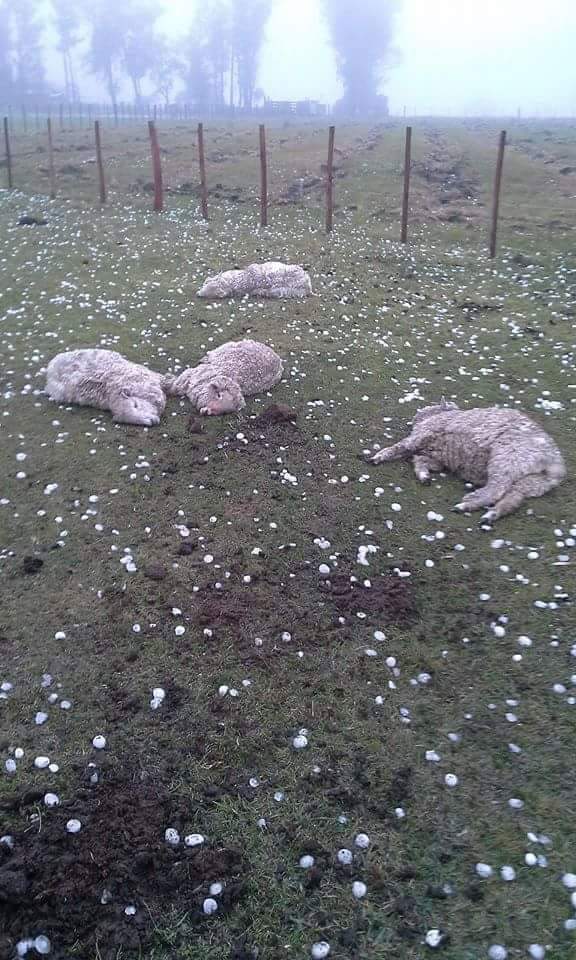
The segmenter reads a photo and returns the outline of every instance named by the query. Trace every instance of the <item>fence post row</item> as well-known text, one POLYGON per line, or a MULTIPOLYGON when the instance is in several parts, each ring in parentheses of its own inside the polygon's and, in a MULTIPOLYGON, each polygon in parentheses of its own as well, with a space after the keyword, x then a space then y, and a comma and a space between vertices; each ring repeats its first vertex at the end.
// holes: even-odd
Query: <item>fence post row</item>
POLYGON ((48 148, 49 173, 50 191, 50 199, 53 200, 56 196, 56 182, 55 177, 54 156, 53 143, 51 118, 49 117, 47 120, 48 148))
POLYGON ((326 232, 331 233, 333 226, 333 164, 334 150, 335 126, 330 126, 329 131, 328 154, 326 170, 326 232))
POLYGON ((198 141, 199 170, 200 174, 201 200, 202 219, 209 220, 208 209, 208 200, 206 174, 203 130, 203 124, 199 122, 197 131, 198 141))
POLYGON ((95 139, 97 162, 99 189, 100 204, 103 205, 106 203, 106 188, 103 163, 101 143, 100 123, 97 119, 94 124, 95 139))
POLYGON ((490 238, 490 257, 494 259, 496 255, 498 222, 504 155, 506 140, 506 131, 500 131, 497 160, 495 175, 490 238))
POLYGON ((149 121, 148 124, 151 148, 153 170, 154 182, 154 212, 160 212, 163 210, 163 188, 161 162, 156 128, 154 121, 149 121))
POLYGON ((7 174, 7 185, 9 190, 13 189, 12 164, 12 160, 10 144, 9 129, 9 119, 6 115, 3 120, 4 137, 5 145, 5 151, 7 174))
POLYGON ((402 205, 401 230, 401 243, 407 243, 409 204, 410 173, 411 167, 411 156, 412 126, 406 126, 405 148, 404 169, 403 200, 402 205))
POLYGON ((268 224, 268 197, 267 174, 267 165, 266 144, 265 125, 261 124, 259 128, 260 167, 261 181, 260 208, 260 226, 265 228, 268 224))

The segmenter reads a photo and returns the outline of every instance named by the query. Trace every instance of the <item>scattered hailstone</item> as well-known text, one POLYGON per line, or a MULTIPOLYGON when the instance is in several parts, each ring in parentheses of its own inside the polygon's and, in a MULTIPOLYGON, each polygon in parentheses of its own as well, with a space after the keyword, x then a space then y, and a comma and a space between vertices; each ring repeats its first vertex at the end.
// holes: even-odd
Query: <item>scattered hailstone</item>
POLYGON ((308 740, 306 736, 302 735, 297 735, 299 736, 294 737, 292 742, 295 749, 298 750, 306 748, 308 745, 308 740))
POLYGON ((81 829, 81 821, 77 819, 69 819, 66 824, 66 828, 67 832, 73 834, 78 833, 81 829))
POLYGON ((546 951, 542 945, 538 944, 531 944, 528 948, 528 955, 534 960, 544 960, 546 951))
POLYGON ((343 865, 348 865, 352 864, 353 860, 353 856, 352 851, 346 848, 343 848, 338 851, 337 856, 338 861, 343 865))
POLYGON ((525 856, 525 861, 526 865, 530 866, 534 866, 538 863, 538 859, 536 855, 532 853, 527 853, 525 856))
POLYGON ((331 948, 328 942, 324 941, 320 941, 312 945, 311 950, 311 957, 315 960, 323 960, 330 955, 331 948))
POLYGON ((175 846, 180 843, 180 836, 178 832, 175 828, 167 828, 165 831, 165 841, 170 845, 175 846))
POLYGON ((478 876, 484 879, 491 877, 493 873, 493 868, 489 865, 485 863, 476 863, 475 869, 478 876))
POLYGON ((130 904, 125 907, 124 912, 126 916, 133 916, 136 914, 137 910, 135 905, 130 904))
POLYGON ((205 841, 205 837, 200 833, 187 835, 184 839, 185 846, 193 847, 202 845, 205 841))
POLYGON ((35 714, 35 724, 40 725, 44 724, 48 719, 48 715, 44 712, 40 711, 35 714))
POLYGON ((16 761, 10 758, 5 761, 5 769, 8 774, 12 774, 16 772, 17 768, 16 761))
POLYGON ((562 882, 565 887, 570 890, 576 890, 576 874, 572 873, 565 873, 562 877, 562 882))
POLYGON ((46 807, 50 807, 57 806, 60 802, 58 795, 49 792, 44 795, 43 801, 46 807))
POLYGON ((489 949, 488 954, 489 960, 506 960, 507 956, 507 951, 505 947, 498 944, 493 944, 489 949))
POLYGON ((215 882, 210 885, 209 892, 213 896, 217 896, 221 894, 223 890, 223 884, 219 882, 215 882))
POLYGON ((319 574, 322 576, 326 577, 330 575, 331 571, 330 567, 326 564, 320 564, 318 568, 319 574))
POLYGON ((309 855, 305 855, 300 858, 299 863, 300 868, 305 869, 309 869, 314 866, 315 860, 313 856, 309 855))
POLYGON ((432 929, 427 932, 425 937, 425 941, 426 945, 432 948, 437 948, 444 942, 445 936, 440 930, 436 929, 432 929))
POLYGON ((360 881, 355 881, 352 886, 352 892, 355 899, 361 899, 365 897, 367 893, 367 888, 366 884, 360 881))
POLYGON ((504 865, 501 869, 500 873, 503 880, 507 882, 514 881, 516 877, 516 873, 513 867, 508 865, 504 865))
POLYGON ((459 781, 457 776, 453 774, 446 774, 444 778, 445 785, 451 788, 456 787, 459 781))
POLYGON ((106 738, 102 735, 97 735, 93 738, 92 743, 93 747, 98 750, 104 749, 106 745, 106 738))
POLYGON ((204 900, 203 905, 203 911, 205 915, 211 915, 215 913, 218 909, 218 904, 216 900, 210 897, 204 900))
POLYGON ((48 937, 43 935, 39 935, 34 939, 33 943, 33 947, 36 952, 41 955, 48 955, 51 951, 51 942, 48 937))
POLYGON ((48 767, 50 763, 49 757, 39 756, 34 759, 34 766, 38 769, 44 769, 48 767))
POLYGON ((355 838, 355 845, 361 849, 367 849, 370 845, 370 840, 367 834, 363 833, 359 833, 355 838))

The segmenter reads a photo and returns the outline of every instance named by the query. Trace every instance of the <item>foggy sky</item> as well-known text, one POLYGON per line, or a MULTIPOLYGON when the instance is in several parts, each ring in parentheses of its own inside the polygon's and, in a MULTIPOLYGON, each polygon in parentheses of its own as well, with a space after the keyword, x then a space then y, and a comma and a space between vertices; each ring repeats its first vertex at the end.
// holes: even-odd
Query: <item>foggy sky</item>
MULTIPOLYGON (((576 0, 481 0, 404 0, 394 43, 400 53, 400 65, 393 69, 382 91, 389 95, 392 112, 400 114, 405 105, 409 114, 512 114, 520 107, 524 114, 576 115, 576 0)), ((299 99, 308 97, 332 104, 342 93, 321 9, 321 0, 275 0, 262 55, 258 85, 272 99, 299 99)), ((166 12, 157 25, 175 38, 183 37, 192 18, 195 0, 157 0, 166 12)), ((80 80, 85 99, 94 96, 98 86, 84 75, 80 80)), ((58 60, 51 56, 50 79, 59 80, 58 60)), ((355 0, 349 0, 352 11, 355 0)))

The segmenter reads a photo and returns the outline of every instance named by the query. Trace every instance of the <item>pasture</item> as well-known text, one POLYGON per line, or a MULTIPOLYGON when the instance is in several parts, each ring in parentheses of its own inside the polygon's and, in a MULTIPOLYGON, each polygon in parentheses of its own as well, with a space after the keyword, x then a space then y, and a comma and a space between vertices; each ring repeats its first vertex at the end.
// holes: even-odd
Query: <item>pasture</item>
POLYGON ((576 929, 569 874, 576 874, 575 780, 576 642, 574 603, 576 528, 576 260, 576 135, 573 124, 514 123, 506 156, 498 258, 487 257, 488 218, 498 126, 482 121, 415 121, 409 245, 398 243, 403 127, 337 126, 334 233, 324 234, 322 170, 328 137, 319 125, 269 128, 270 227, 259 231, 257 129, 206 127, 210 222, 200 220, 192 126, 159 126, 167 194, 164 214, 152 214, 147 131, 130 126, 103 131, 111 203, 99 210, 90 130, 56 133, 58 198, 50 202, 41 134, 15 135, 15 193, 0 193, 0 697, 0 833, 13 839, 0 842, 0 958, 13 958, 17 942, 46 935, 53 957, 167 960, 305 960, 317 943, 329 943, 331 960, 419 960, 437 952, 448 960, 574 957, 576 929), (548 429, 565 453, 570 477, 562 487, 493 526, 453 512, 464 485, 448 475, 420 487, 409 464, 367 465, 361 453, 402 437, 417 408, 444 395, 464 406, 504 404, 526 410, 548 429), (106 346, 162 371, 189 364, 215 345, 246 335, 269 343, 285 360, 285 377, 271 395, 254 397, 239 416, 198 421, 185 401, 171 399, 159 428, 118 426, 101 410, 59 407, 44 397, 42 367, 61 349, 106 346), (315 296, 305 301, 200 302, 194 295, 205 275, 264 258, 300 263, 311 272, 315 296), (270 415, 272 402, 289 406, 295 420, 270 415), (18 226, 22 214, 46 218, 45 226, 18 226), (170 827, 182 838, 175 846, 164 839, 170 827))

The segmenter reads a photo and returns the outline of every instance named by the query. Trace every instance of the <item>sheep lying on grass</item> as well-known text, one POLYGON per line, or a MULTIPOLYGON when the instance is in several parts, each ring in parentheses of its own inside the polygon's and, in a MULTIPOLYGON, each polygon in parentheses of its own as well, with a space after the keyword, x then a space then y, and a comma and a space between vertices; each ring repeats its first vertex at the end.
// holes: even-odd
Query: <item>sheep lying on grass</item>
POLYGON ((163 376, 144 367, 130 362, 117 352, 100 349, 81 349, 59 354, 49 362, 46 372, 46 392, 55 401, 96 407, 111 412, 115 421, 137 425, 149 426, 158 424, 166 402, 163 376))
POLYGON ((539 497, 565 480, 566 468, 562 455, 551 437, 525 414, 516 410, 489 408, 460 411, 456 405, 443 400, 441 404, 424 408, 416 413, 411 434, 399 443, 379 451, 370 460, 375 463, 411 458, 417 478, 422 482, 429 482, 431 473, 445 469, 480 487, 464 496, 455 509, 462 511, 471 511, 490 508, 483 518, 495 520, 517 509, 527 497, 539 497))
POLYGON ((226 343, 208 353, 196 367, 186 369, 170 383, 168 389, 171 394, 186 396, 203 415, 218 415, 241 410, 245 405, 244 397, 266 390, 278 383, 283 373, 283 363, 279 356, 268 346, 251 339, 226 343))
POLYGON ((199 297, 211 299, 237 297, 247 295, 266 298, 299 298, 308 296, 312 291, 310 276, 302 267, 278 262, 266 262, 261 264, 253 264, 242 270, 234 270, 226 271, 206 280, 198 292, 199 297))

